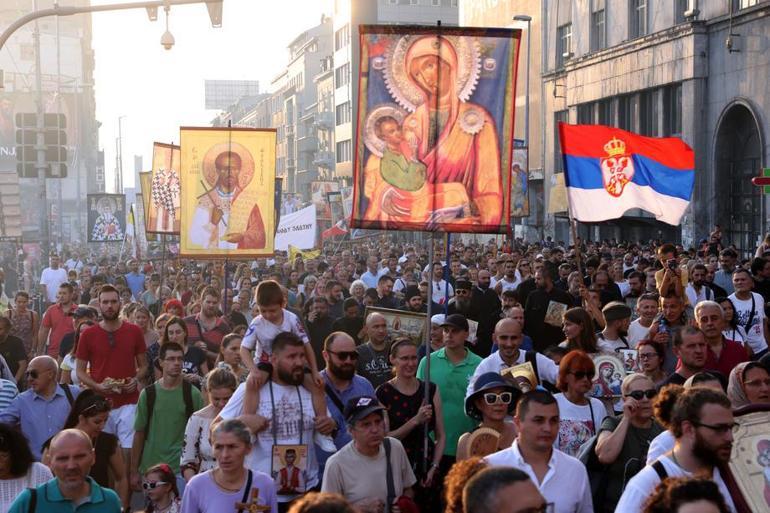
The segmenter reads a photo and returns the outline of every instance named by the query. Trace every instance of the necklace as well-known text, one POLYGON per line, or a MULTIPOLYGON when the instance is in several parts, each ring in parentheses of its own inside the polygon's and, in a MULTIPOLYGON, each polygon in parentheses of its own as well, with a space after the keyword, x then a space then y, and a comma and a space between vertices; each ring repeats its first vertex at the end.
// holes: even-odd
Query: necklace
POLYGON ((212 474, 212 476, 214 480, 216 485, 225 491, 230 493, 239 492, 242 487, 243 486, 238 486, 240 487, 234 489, 230 488, 227 487, 222 484, 217 477, 217 473, 215 470, 212 474))

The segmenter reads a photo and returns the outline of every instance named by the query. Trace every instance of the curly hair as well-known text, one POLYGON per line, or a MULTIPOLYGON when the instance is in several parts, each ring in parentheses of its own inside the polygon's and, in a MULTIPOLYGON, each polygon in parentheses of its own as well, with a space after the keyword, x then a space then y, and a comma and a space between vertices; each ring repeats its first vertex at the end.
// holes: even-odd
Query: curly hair
POLYGON ((681 477, 665 479, 660 483, 644 505, 643 513, 677 513, 682 506, 699 501, 706 501, 716 506, 720 513, 726 513, 730 512, 716 483, 710 479, 700 478, 681 477))
POLYGON ((7 424, 0 423, 0 452, 8 453, 10 457, 10 473, 15 478, 22 477, 26 475, 30 469, 35 459, 29 447, 29 443, 23 434, 17 429, 7 424))
POLYGON ((484 469, 488 468, 488 464, 478 457, 473 457, 468 459, 456 462, 451 468, 444 479, 444 500, 446 504, 445 513, 463 513, 464 511, 462 498, 465 485, 470 479, 484 469))
POLYGON ((345 498, 337 494, 327 493, 308 493, 292 503, 288 513, 356 513, 357 511, 345 498))
POLYGON ((678 398, 685 389, 680 385, 672 384, 668 384, 661 388, 656 397, 653 403, 653 415, 660 425, 668 429, 671 421, 671 414, 674 406, 678 398))

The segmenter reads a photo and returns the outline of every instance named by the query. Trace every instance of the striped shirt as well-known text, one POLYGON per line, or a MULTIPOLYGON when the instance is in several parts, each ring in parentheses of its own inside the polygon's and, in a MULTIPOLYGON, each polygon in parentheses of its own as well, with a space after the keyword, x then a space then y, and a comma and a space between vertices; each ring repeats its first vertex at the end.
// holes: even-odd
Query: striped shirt
POLYGON ((0 411, 3 411, 18 394, 18 389, 16 385, 12 381, 5 379, 0 379, 0 411))

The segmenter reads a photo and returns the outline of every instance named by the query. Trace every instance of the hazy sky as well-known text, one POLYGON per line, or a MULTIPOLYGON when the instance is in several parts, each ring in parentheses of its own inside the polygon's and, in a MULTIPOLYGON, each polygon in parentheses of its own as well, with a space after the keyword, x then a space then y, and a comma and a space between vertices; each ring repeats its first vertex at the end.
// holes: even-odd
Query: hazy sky
MULTIPOLYGON (((331 0, 224 0, 222 28, 212 29, 205 4, 172 7, 168 26, 177 43, 169 52, 159 44, 165 28, 165 17, 161 9, 156 22, 150 22, 144 9, 93 14, 93 46, 96 57, 95 82, 97 119, 102 123, 99 135, 101 148, 105 149, 105 164, 108 191, 113 189, 115 163, 115 141, 118 134, 118 118, 122 116, 124 187, 133 186, 134 155, 144 156, 144 170, 150 170, 152 141, 179 143, 179 126, 207 126, 217 112, 204 109, 204 79, 242 79, 259 80, 261 90, 267 92, 270 80, 286 65, 288 57, 286 47, 300 32, 319 23, 322 13, 331 14, 331 0)), ((92 0, 93 4, 115 3, 115 0, 92 0)))

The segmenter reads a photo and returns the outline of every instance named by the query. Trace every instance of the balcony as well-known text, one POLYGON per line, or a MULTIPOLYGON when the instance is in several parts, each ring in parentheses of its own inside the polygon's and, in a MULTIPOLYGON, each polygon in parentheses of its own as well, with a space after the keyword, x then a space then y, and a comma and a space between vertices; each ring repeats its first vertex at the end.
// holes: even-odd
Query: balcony
POLYGON ((312 153, 318 151, 318 139, 313 135, 306 135, 308 136, 300 137, 297 141, 297 152, 308 152, 312 153))
POLYGON ((329 151, 322 151, 317 151, 313 163, 315 165, 327 169, 333 169, 335 165, 335 157, 333 152, 329 151))
POLYGON ((334 114, 330 111, 322 111, 317 113, 314 125, 320 130, 333 130, 335 126, 334 118, 334 114))

